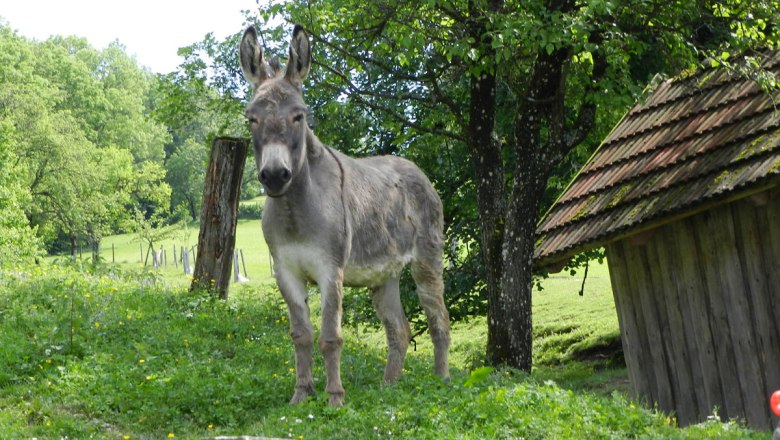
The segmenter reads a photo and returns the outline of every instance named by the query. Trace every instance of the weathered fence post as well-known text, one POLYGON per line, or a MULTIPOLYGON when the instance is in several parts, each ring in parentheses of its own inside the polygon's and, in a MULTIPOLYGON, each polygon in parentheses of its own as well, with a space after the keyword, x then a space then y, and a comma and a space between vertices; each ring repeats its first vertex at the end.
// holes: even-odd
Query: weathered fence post
POLYGON ((184 273, 187 275, 192 275, 193 271, 192 265, 190 261, 190 255, 189 251, 182 248, 181 254, 184 273))
POLYGON ((235 235, 241 183, 247 153, 248 141, 244 139, 219 137, 213 140, 211 155, 206 175, 194 274, 191 289, 204 288, 216 291, 221 299, 226 299, 231 275, 233 252, 235 245, 235 235))
POLYGON ((248 277, 246 266, 244 258, 243 249, 240 249, 240 255, 244 273, 245 278, 246 277, 248 277))
POLYGON ((237 249, 234 253, 234 259, 233 263, 234 271, 233 276, 234 282, 246 282, 250 280, 244 275, 241 275, 239 263, 239 252, 237 249))

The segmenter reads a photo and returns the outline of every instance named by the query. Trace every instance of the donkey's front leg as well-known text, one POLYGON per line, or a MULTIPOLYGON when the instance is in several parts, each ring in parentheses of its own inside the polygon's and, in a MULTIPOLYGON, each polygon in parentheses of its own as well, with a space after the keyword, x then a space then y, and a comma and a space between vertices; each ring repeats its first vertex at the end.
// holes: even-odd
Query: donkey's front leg
POLYGON ((290 323, 290 334, 292 338, 295 350, 296 383, 294 394, 290 401, 291 406, 301 402, 314 392, 314 387, 312 373, 313 332, 307 300, 307 293, 304 281, 281 268, 276 268, 276 277, 280 290, 287 305, 290 323))
POLYGON ((342 292, 343 270, 337 269, 330 278, 319 283, 321 293, 322 311, 322 322, 319 343, 319 347, 324 359, 327 378, 326 391, 330 394, 329 405, 340 408, 344 402, 344 389, 342 385, 340 374, 340 357, 343 340, 341 325, 342 317, 342 292))

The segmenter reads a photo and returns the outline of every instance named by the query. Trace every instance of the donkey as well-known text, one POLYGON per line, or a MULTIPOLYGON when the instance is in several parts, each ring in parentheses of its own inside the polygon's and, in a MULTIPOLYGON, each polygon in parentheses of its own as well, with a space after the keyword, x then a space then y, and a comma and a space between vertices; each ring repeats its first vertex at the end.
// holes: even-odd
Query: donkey
POLYGON ((392 384, 401 374, 410 338, 410 328, 400 301, 399 280, 402 269, 409 264, 428 323, 434 347, 434 373, 448 379, 449 316, 443 300, 442 262, 443 232, 442 204, 430 181, 416 165, 402 158, 387 156, 353 159, 323 144, 306 123, 307 108, 302 95, 302 84, 311 66, 310 38, 299 24, 293 30, 287 66, 284 72, 265 61, 253 26, 246 30, 240 44, 240 63, 244 76, 255 88, 245 111, 250 125, 259 179, 267 195, 262 222, 262 229, 272 257, 274 276, 287 306, 296 362, 296 385, 290 404, 297 404, 313 393, 312 356, 314 337, 307 297, 306 283, 316 283, 321 293, 321 325, 318 345, 325 361, 327 391, 330 406, 343 406, 345 392, 340 377, 340 355, 342 344, 342 286, 369 287, 373 304, 386 332, 388 355, 383 381, 392 384))

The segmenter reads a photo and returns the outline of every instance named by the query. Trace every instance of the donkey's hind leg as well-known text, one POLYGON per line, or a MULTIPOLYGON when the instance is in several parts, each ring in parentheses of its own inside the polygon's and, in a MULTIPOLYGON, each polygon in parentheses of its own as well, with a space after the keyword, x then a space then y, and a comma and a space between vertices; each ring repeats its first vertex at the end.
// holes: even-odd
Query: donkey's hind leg
POLYGON ((440 257, 436 256, 430 258, 419 258, 413 261, 411 265, 412 276, 416 282, 419 299, 427 318, 430 333, 434 347, 434 373, 445 379, 449 378, 448 359, 448 348, 450 344, 450 336, 449 315, 444 303, 443 292, 442 266, 440 257))
POLYGON ((384 326, 386 335, 388 351, 388 358, 383 379, 384 383, 391 383, 397 380, 402 372, 411 333, 409 324, 404 312, 400 299, 399 282, 400 276, 395 276, 388 280, 381 286, 372 289, 372 300, 378 315, 384 326))

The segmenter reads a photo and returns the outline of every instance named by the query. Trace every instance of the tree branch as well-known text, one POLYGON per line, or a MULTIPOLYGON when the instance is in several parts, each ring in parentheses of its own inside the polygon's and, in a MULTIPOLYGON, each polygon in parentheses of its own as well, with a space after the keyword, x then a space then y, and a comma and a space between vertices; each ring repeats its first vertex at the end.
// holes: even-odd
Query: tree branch
POLYGON ((370 108, 388 114, 394 119, 402 124, 420 132, 443 136, 452 139, 459 141, 465 140, 462 135, 454 133, 450 131, 437 128, 431 128, 413 121, 406 117, 401 113, 389 107, 375 103, 365 98, 367 96, 377 96, 372 92, 362 89, 356 85, 342 72, 326 64, 319 64, 332 74, 338 77, 343 81, 347 88, 348 95, 370 108))
MULTIPOLYGON (((595 124, 596 104, 585 99, 580 107, 577 118, 572 128, 565 134, 564 150, 560 153, 565 154, 583 141, 592 130, 595 124)), ((591 86, 591 93, 598 93, 598 85, 605 75, 607 70, 608 64, 605 54, 600 51, 593 54, 593 66, 591 86)))

